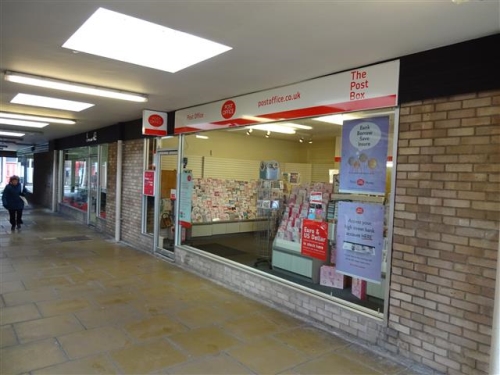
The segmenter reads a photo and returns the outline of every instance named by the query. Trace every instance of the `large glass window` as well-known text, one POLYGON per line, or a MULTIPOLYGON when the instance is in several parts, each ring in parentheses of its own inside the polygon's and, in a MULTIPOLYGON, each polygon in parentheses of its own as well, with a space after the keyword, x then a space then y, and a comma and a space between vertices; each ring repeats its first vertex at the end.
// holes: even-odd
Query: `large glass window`
POLYGON ((89 151, 88 147, 82 147, 64 151, 64 173, 63 196, 63 202, 73 207, 83 211, 88 211, 88 185, 87 181, 88 175, 88 161, 89 151))
MULTIPOLYGON (((154 192, 151 194, 143 194, 143 213, 142 217, 143 221, 142 228, 142 233, 154 235, 154 217, 155 201, 154 192)), ((144 140, 144 159, 143 174, 147 171, 155 171, 154 159, 156 152, 156 139, 148 138, 144 140)))
MULTIPOLYGON (((383 313, 386 283, 385 271, 390 242, 391 183, 394 118, 394 110, 380 110, 292 121, 285 125, 276 124, 272 127, 226 129, 202 133, 205 137, 193 134, 184 136, 184 157, 188 161, 186 169, 191 171, 193 192, 189 198, 180 194, 180 207, 191 207, 192 236, 184 242, 205 251, 257 269, 323 293, 383 313), (191 199, 190 204, 183 204, 182 199, 191 199)), ((162 148, 172 147, 177 140, 163 140, 162 148)))
POLYGON ((108 148, 109 150, 108 144, 100 145, 100 152, 99 156, 100 160, 99 177, 99 188, 100 200, 99 204, 100 204, 98 212, 99 217, 105 219, 106 217, 106 203, 108 175, 108 148))
POLYGON ((63 197, 62 202, 82 211, 89 212, 89 224, 96 224, 96 218, 106 218, 107 169, 108 165, 108 144, 103 145, 77 148, 64 151, 63 192, 63 197))

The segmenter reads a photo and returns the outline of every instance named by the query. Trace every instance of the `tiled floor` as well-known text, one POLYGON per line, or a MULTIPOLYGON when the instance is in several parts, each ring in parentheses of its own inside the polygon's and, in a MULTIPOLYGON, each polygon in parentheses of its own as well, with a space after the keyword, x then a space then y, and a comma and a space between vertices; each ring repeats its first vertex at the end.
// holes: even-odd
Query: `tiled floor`
POLYGON ((26 211, 26 224, 21 232, 11 233, 5 212, 0 212, 0 259, 1 263, 0 286, 0 374, 146 374, 422 374, 421 368, 408 368, 237 294, 178 268, 170 263, 118 244, 81 225, 43 210, 26 211), (88 236, 81 241, 67 241, 69 236, 88 236))

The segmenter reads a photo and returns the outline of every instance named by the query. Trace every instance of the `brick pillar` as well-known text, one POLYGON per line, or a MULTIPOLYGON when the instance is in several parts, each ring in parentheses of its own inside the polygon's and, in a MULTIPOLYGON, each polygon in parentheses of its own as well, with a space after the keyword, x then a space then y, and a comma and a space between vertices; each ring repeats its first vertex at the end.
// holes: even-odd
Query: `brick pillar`
POLYGON ((486 374, 488 370, 497 257, 498 251, 500 212, 500 92, 485 92, 404 104, 401 108, 396 186, 395 212, 390 295, 389 325, 398 332, 396 343, 402 353, 440 371, 452 374, 486 374))

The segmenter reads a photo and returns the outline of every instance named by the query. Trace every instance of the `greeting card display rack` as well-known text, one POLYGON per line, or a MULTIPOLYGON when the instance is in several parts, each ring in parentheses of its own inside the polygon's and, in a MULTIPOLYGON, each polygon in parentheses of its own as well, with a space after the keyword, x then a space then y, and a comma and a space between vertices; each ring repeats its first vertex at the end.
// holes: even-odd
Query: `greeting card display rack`
POLYGON ((271 268, 272 244, 276 234, 281 217, 284 205, 283 185, 283 181, 275 180, 270 180, 260 179, 257 185, 257 217, 266 219, 261 224, 261 226, 256 233, 258 257, 254 264, 255 268, 262 264, 266 264, 271 268))

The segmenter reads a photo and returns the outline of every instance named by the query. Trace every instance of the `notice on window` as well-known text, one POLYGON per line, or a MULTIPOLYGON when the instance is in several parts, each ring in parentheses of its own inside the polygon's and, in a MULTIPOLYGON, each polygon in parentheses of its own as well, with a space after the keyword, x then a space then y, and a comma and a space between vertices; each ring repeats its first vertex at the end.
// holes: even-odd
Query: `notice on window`
POLYGON ((326 261, 327 257, 327 253, 328 245, 327 247, 328 235, 328 223, 311 220, 304 220, 303 224, 301 242, 301 254, 322 260, 322 261, 326 261))
POLYGON ((191 223, 192 198, 193 188, 193 178, 191 170, 184 170, 181 175, 180 196, 179 221, 186 223, 191 223))
POLYGON ((144 171, 143 186, 143 194, 149 196, 154 196, 154 189, 155 171, 151 170, 146 170, 148 171, 144 171))
POLYGON ((384 238, 383 240, 384 220, 384 205, 355 202, 339 202, 338 209, 337 240, 336 268, 338 272, 354 277, 379 284, 381 281, 381 266, 384 238))
POLYGON ((386 182, 386 166, 388 147, 389 116, 384 116, 365 119, 350 120, 343 122, 342 136, 342 152, 340 170, 339 191, 346 193, 361 193, 381 195, 385 194, 386 182))

